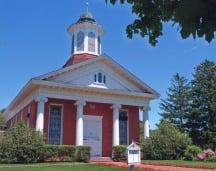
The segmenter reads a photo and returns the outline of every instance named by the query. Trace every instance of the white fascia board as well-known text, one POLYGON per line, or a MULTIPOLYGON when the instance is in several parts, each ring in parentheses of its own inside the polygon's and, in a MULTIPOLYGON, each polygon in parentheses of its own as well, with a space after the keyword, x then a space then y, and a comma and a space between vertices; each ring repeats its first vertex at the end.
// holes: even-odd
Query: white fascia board
POLYGON ((156 97, 152 94, 146 93, 133 92, 129 92, 116 90, 110 90, 99 88, 91 87, 87 87, 77 86, 69 84, 53 82, 52 81, 40 80, 32 80, 32 83, 36 85, 47 86, 49 87, 64 88, 75 90, 79 90, 84 91, 84 90, 93 92, 98 93, 98 92, 108 94, 113 94, 125 96, 132 96, 140 98, 153 99, 156 97))
POLYGON ((20 91, 17 95, 8 106, 5 111, 4 110, 3 116, 6 117, 6 115, 11 108, 12 105, 13 107, 13 104, 17 101, 18 97, 19 99, 21 95, 30 87, 32 80, 28 81, 27 83, 20 91))
POLYGON ((56 75, 62 74, 63 73, 68 72, 74 69, 81 67, 85 65, 87 65, 91 63, 93 63, 99 60, 101 60, 101 58, 99 57, 91 59, 90 59, 86 61, 81 62, 67 67, 63 68, 50 72, 46 74, 41 75, 33 78, 31 79, 37 80, 41 80, 46 79, 50 77, 52 77, 56 75))
POLYGON ((118 104, 130 106, 134 106, 143 107, 149 105, 149 99, 137 99, 133 97, 127 98, 126 98, 122 96, 112 96, 99 93, 98 94, 94 93, 85 92, 77 91, 72 91, 64 89, 56 91, 56 89, 55 88, 41 87, 38 92, 38 96, 42 96, 44 97, 57 99, 72 100, 77 101, 82 100, 88 102, 102 103, 114 105, 112 104, 118 104))
POLYGON ((129 76, 130 79, 135 81, 136 82, 142 87, 152 93, 154 99, 159 98, 160 96, 160 94, 145 83, 137 77, 132 73, 122 66, 115 61, 107 55, 106 54, 102 54, 104 55, 99 56, 96 58, 90 59, 86 61, 82 62, 69 66, 65 68, 62 68, 58 70, 42 75, 34 78, 33 79, 41 80, 58 75, 63 73, 68 72, 74 69, 76 69, 83 66, 96 62, 102 60, 106 60, 110 63, 116 68, 121 70, 121 72, 128 76, 129 76))
POLYGON ((130 76, 130 78, 134 80, 140 84, 141 85, 143 85, 141 86, 154 94, 155 98, 159 98, 160 96, 160 94, 145 83, 132 73, 124 67, 118 63, 110 57, 108 55, 104 54, 103 55, 102 54, 103 58, 107 58, 109 62, 110 62, 115 65, 123 71, 121 72, 123 72, 129 76, 130 76))

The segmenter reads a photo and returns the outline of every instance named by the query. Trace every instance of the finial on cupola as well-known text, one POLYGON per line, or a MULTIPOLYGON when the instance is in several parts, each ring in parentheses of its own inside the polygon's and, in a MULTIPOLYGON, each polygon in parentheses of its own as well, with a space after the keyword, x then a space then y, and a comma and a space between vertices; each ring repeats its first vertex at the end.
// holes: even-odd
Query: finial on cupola
POLYGON ((88 13, 89 4, 90 3, 86 2, 86 12, 88 13))
POLYGON ((70 25, 67 31, 72 37, 71 57, 68 61, 64 66, 66 66, 86 60, 96 57, 101 55, 101 37, 104 33, 104 30, 101 25, 98 24, 91 13, 89 11, 89 4, 90 3, 86 2, 86 10, 82 15, 81 13, 80 17, 76 23, 70 25))

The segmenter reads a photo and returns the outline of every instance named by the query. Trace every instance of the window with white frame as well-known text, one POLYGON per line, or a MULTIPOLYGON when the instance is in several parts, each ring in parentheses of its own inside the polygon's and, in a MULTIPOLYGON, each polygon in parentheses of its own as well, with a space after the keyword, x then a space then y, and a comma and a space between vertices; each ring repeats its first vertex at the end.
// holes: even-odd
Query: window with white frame
POLYGON ((62 106, 58 105, 51 105, 50 108, 50 113, 49 126, 48 143, 51 144, 61 144, 61 135, 62 119, 62 106))
POLYGON ((91 31, 88 35, 88 51, 93 52, 95 52, 95 34, 92 32, 91 31))
POLYGON ((77 51, 84 51, 84 39, 85 35, 84 32, 80 31, 77 35, 76 43, 77 47, 77 51))
POLYGON ((121 110, 120 109, 119 116, 119 132, 120 144, 123 145, 127 145, 128 143, 128 116, 127 111, 121 110))
POLYGON ((98 72, 98 73, 94 75, 94 82, 97 83, 106 84, 106 75, 101 72, 98 72))

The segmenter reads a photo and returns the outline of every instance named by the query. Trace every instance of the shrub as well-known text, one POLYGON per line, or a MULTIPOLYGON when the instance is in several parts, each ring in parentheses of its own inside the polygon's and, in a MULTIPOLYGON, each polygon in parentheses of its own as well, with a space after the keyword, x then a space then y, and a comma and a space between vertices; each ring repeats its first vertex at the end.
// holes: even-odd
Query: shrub
POLYGON ((215 152, 213 150, 209 149, 208 149, 206 150, 205 150, 198 154, 197 157, 199 160, 204 160, 211 157, 215 156, 215 152))
POLYGON ((142 153, 142 159, 165 160, 180 159, 184 157, 185 151, 187 147, 187 146, 191 144, 191 139, 186 135, 180 132, 170 124, 165 122, 161 123, 158 127, 158 129, 153 132, 152 133, 148 139, 143 140, 141 147, 142 153))
POLYGON ((216 156, 213 156, 206 158, 205 161, 210 162, 216 162, 216 156))
POLYGON ((88 146, 76 146, 76 161, 81 162, 89 162, 90 158, 90 152, 91 148, 88 146))
POLYGON ((115 161, 125 161, 126 159, 126 148, 128 148, 124 145, 117 145, 119 146, 114 146, 112 149, 112 159, 115 161))
POLYGON ((196 159, 198 154, 202 152, 202 149, 199 147, 195 145, 189 145, 186 150, 185 155, 185 160, 191 160, 191 161, 196 159))
POLYGON ((54 162, 63 161, 72 162, 76 161, 81 162, 88 162, 90 159, 90 147, 86 146, 82 146, 64 145, 45 145, 44 148, 44 153, 41 158, 41 161, 49 161, 54 162))
POLYGON ((4 137, 3 138, 0 142, 0 162, 9 163, 34 163, 38 161, 43 152, 43 147, 44 143, 43 140, 43 136, 38 132, 33 129, 27 127, 24 123, 21 122, 16 124, 6 132, 4 137))
POLYGON ((71 145, 45 145, 44 147, 44 151, 42 156, 41 161, 68 161, 72 162, 76 160, 76 147, 71 145))

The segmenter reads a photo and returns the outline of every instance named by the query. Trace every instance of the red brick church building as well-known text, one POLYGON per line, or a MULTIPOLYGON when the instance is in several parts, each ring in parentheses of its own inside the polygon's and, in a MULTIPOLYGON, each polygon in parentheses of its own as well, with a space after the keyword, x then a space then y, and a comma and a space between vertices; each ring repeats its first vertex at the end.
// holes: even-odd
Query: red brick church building
POLYGON ((48 144, 88 145, 91 146, 91 156, 111 156, 112 146, 123 144, 129 144, 133 140, 139 142, 139 112, 143 112, 144 126, 144 137, 149 137, 149 123, 148 110, 150 109, 149 104, 151 100, 159 97, 158 93, 107 55, 101 53, 101 37, 104 33, 103 28, 96 22, 91 13, 87 12, 80 16, 76 23, 70 25, 67 31, 70 35, 72 40, 72 47, 71 56, 61 69, 33 78, 26 84, 14 99, 7 108, 4 114, 8 128, 12 126, 18 121, 25 121, 29 126, 41 132, 46 138, 48 144))

